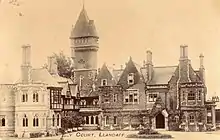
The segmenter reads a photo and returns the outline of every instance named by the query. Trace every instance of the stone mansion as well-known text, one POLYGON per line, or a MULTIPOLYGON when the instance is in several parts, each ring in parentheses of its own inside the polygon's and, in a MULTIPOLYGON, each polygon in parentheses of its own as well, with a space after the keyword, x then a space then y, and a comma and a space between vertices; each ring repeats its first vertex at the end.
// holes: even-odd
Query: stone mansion
POLYGON ((55 132, 58 128, 62 127, 61 120, 62 115, 69 111, 72 112, 77 111, 85 118, 85 124, 82 125, 83 129, 135 129, 146 124, 150 124, 153 129, 161 129, 172 130, 180 128, 186 131, 205 131, 209 127, 215 128, 215 103, 206 99, 207 91, 205 81, 205 69, 203 63, 204 56, 200 54, 200 67, 197 69, 193 69, 188 54, 188 45, 180 45, 180 52, 179 63, 172 66, 155 66, 153 62, 152 52, 148 50, 146 53, 146 59, 143 65, 137 64, 131 57, 126 64, 125 68, 117 69, 111 68, 104 64, 99 70, 97 67, 97 55, 99 48, 98 42, 99 38, 95 28, 94 21, 89 19, 85 9, 83 8, 74 27, 71 32, 70 38, 71 44, 71 54, 74 68, 73 75, 71 79, 60 77, 58 74, 56 57, 48 57, 48 68, 33 68, 30 61, 31 55, 31 45, 26 45, 22 46, 22 59, 20 79, 13 83, 1 83, 0 88, 1 101, 0 104, 0 136, 15 134, 21 137, 26 134, 38 132, 55 132))

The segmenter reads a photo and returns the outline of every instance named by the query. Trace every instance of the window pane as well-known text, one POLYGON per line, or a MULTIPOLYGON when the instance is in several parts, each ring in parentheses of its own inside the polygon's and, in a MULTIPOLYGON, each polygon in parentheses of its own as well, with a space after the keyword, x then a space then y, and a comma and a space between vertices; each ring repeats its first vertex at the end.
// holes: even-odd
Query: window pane
POLYGON ((117 118, 118 117, 114 116, 114 124, 117 124, 117 118))
POLYGON ((5 126, 5 118, 2 118, 1 125, 1 126, 5 126))

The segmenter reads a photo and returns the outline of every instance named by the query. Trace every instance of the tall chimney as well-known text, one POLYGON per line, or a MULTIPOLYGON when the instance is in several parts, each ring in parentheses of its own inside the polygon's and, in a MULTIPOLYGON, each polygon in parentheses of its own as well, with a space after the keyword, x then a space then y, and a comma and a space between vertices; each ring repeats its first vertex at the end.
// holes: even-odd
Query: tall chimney
POLYGON ((147 81, 150 81, 152 79, 153 73, 153 67, 152 56, 152 52, 149 50, 147 50, 146 54, 147 54, 146 58, 147 56, 146 60, 147 59, 146 61, 147 73, 147 81))
POLYGON ((199 70, 200 72, 200 77, 202 78, 204 85, 205 83, 205 73, 204 60, 204 55, 202 54, 201 53, 199 57, 200 59, 200 66, 199 70))
POLYGON ((23 45, 22 48, 22 57, 21 72, 21 77, 22 83, 26 84, 30 82, 31 78, 31 47, 28 43, 27 45, 23 45))
POLYGON ((200 68, 204 68, 204 55, 202 54, 201 53, 199 57, 200 59, 200 68))
POLYGON ((152 53, 149 49, 146 53, 147 53, 147 62, 145 63, 149 64, 152 64, 152 53))
POLYGON ((57 61, 55 56, 49 56, 48 59, 48 70, 51 75, 58 75, 58 66, 57 61))
POLYGON ((181 45, 180 48, 180 52, 179 67, 179 82, 181 83, 188 82, 190 81, 189 74, 189 70, 190 60, 188 58, 188 46, 186 45, 181 45))
POLYGON ((186 45, 181 45, 180 48, 180 59, 188 59, 188 46, 186 45))

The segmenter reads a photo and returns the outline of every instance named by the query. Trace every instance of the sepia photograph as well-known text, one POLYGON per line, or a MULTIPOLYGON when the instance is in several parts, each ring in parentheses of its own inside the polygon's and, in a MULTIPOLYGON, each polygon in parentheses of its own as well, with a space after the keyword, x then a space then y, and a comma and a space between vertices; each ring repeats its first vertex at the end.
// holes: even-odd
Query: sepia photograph
POLYGON ((220 134, 220 43, 220 0, 111 0, 0 0, 0 129, 0 140, 109 140, 168 139, 179 140, 220 140, 220 134))

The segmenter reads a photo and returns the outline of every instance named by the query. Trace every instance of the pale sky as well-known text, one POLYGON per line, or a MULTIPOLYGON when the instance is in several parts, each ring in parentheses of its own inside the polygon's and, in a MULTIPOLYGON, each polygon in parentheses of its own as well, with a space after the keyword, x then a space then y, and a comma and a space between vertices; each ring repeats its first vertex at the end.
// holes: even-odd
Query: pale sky
MULTIPOLYGON (((194 69, 199 69, 199 56, 202 52, 205 57, 206 81, 209 95, 213 95, 215 91, 220 96, 220 64, 219 66, 220 54, 220 0, 142 0, 85 0, 85 5, 89 18, 95 20, 95 24, 100 38, 100 48, 98 52, 98 63, 100 67, 105 62, 109 65, 115 64, 118 66, 127 62, 131 55, 133 60, 142 65, 144 59, 146 59, 146 50, 149 49, 153 52, 153 62, 155 66, 168 65, 178 65, 180 52, 179 45, 186 44, 189 46, 188 51, 194 69)), ((8 4, 7 0, 3 0, 0 4, 0 69, 1 75, 5 75, 3 71, 5 64, 8 64, 15 80, 20 75, 21 53, 21 45, 26 44, 31 44, 32 48, 32 67, 40 67, 47 62, 47 57, 53 53, 63 50, 66 55, 70 56, 70 42, 69 38, 72 27, 75 23, 82 8, 82 0, 18 0, 21 4, 17 7, 8 4), (17 16, 20 11, 24 16, 17 16)))

